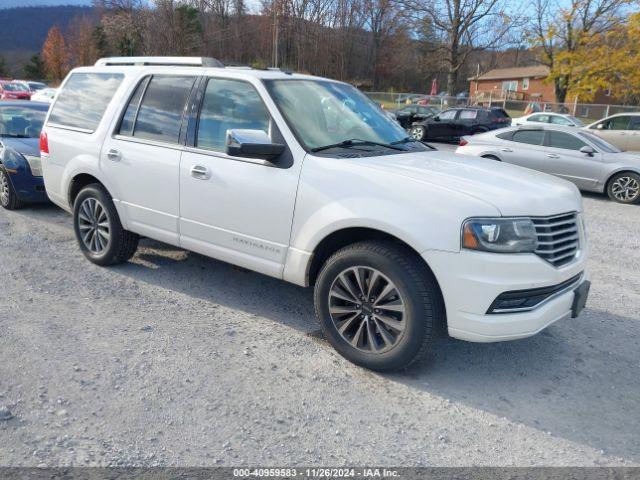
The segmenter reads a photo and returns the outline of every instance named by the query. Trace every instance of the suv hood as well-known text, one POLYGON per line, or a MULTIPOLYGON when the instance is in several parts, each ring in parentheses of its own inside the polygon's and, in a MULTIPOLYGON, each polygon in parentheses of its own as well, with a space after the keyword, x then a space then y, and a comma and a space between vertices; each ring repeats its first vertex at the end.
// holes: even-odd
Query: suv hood
POLYGON ((524 168, 487 159, 437 151, 361 158, 357 160, 362 166, 384 171, 389 174, 399 175, 428 185, 432 185, 476 198, 493 206, 504 216, 545 216, 582 210, 582 198, 577 188, 569 182, 549 175, 524 168))

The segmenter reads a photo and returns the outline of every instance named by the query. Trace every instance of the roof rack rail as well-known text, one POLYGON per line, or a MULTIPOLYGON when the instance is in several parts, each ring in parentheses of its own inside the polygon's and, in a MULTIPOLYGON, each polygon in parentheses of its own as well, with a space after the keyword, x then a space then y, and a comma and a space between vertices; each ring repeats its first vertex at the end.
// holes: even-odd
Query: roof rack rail
POLYGON ((203 67, 224 68, 224 64, 215 58, 207 57, 179 57, 144 56, 140 57, 108 57, 99 59, 94 66, 143 66, 147 65, 168 66, 188 66, 203 67))
POLYGON ((271 71, 279 71, 288 75, 290 75, 293 73, 292 70, 288 69, 284 69, 279 67, 267 67, 266 70, 271 71))

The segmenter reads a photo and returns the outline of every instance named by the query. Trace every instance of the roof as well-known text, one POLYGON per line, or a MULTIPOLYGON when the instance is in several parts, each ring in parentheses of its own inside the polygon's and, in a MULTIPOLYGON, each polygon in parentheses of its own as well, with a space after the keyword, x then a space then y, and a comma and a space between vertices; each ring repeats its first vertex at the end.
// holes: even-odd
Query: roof
POLYGON ((35 109, 48 109, 50 103, 25 100, 2 100, 0 103, 0 107, 35 107, 35 109))
POLYGON ((550 71, 548 67, 544 65, 534 65, 532 66, 496 69, 491 70, 479 76, 470 77, 469 80, 490 80, 515 79, 535 77, 546 77, 549 75, 550 71))

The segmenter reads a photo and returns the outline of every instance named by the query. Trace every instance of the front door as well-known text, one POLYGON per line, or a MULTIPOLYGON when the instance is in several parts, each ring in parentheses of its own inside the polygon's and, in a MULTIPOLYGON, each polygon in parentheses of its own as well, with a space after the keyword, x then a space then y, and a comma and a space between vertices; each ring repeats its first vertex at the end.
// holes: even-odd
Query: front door
POLYGON ((443 138, 447 139, 455 136, 455 119, 457 114, 457 110, 446 110, 438 115, 431 121, 429 122, 428 129, 428 138, 443 138))
POLYGON ((581 148, 589 145, 574 133, 548 130, 545 143, 548 161, 546 172, 558 176, 574 183, 579 189, 594 190, 603 174, 602 154, 598 152, 591 155, 581 152, 581 148))
POLYGON ((279 142, 277 128, 255 87, 247 81, 218 78, 209 78, 205 88, 193 145, 183 153, 180 164, 180 243, 185 248, 270 275, 281 278, 290 236, 298 179, 299 163, 287 168, 279 168, 264 161, 230 156, 225 153, 226 132, 230 129, 249 129, 265 131, 279 142))
POLYGON ((114 196, 119 203, 125 225, 131 231, 173 244, 178 244, 179 188, 179 169, 181 149, 181 132, 185 108, 196 77, 171 75, 154 75, 142 78, 131 98, 114 136, 108 136, 101 151, 101 168, 106 170, 116 189, 114 196))

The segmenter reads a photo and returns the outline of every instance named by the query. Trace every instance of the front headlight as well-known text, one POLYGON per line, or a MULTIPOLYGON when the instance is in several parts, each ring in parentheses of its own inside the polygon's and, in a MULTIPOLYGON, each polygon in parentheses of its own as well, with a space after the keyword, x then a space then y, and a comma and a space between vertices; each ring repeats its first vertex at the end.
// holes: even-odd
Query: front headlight
POLYGON ((497 253, 514 253, 533 252, 537 247, 537 236, 532 220, 525 218, 481 218, 467 220, 462 226, 462 248, 497 253))
POLYGON ((23 155, 29 164, 33 176, 39 177, 43 176, 42 170, 41 157, 39 156, 23 155))

